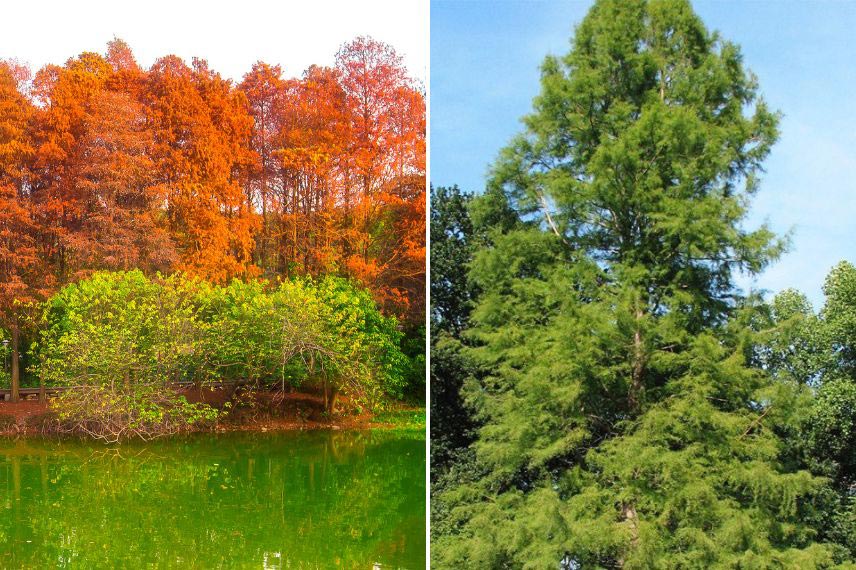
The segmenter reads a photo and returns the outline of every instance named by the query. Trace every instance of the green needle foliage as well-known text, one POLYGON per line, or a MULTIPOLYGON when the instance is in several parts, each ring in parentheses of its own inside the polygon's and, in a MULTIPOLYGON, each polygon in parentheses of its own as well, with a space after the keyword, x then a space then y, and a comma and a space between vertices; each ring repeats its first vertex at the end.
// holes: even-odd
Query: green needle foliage
POLYGON ((462 391, 480 426, 473 447, 476 463, 459 482, 444 480, 432 511, 438 515, 432 551, 436 568, 557 568, 565 556, 565 568, 830 568, 844 560, 841 549, 824 543, 813 520, 828 482, 791 459, 784 434, 796 425, 804 391, 793 383, 782 382, 759 365, 756 301, 743 298, 734 283, 734 275, 759 273, 783 251, 785 243, 765 227, 749 231, 743 226, 762 164, 777 136, 778 117, 765 106, 736 46, 708 31, 685 0, 598 0, 577 29, 570 54, 543 62, 541 92, 520 136, 499 154, 487 191, 470 208, 476 233, 485 237, 469 265, 471 282, 480 293, 466 333, 467 354, 487 376, 471 377, 462 391))

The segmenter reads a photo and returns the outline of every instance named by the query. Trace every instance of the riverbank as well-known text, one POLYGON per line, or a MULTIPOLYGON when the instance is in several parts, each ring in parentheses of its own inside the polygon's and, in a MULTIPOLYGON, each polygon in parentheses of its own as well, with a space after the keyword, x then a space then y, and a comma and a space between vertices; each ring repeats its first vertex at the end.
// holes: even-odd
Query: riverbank
MULTIPOLYGON (((318 430, 400 429, 417 431, 425 429, 426 423, 425 409, 401 404, 389 410, 375 414, 368 412, 341 412, 331 415, 325 412, 322 396, 309 393, 249 392, 232 400, 233 406, 218 421, 195 430, 204 432, 318 430)), ((15 403, 0 401, 0 435, 44 435, 58 432, 56 414, 50 409, 50 402, 42 402, 35 400, 24 400, 15 403)), ((218 409, 224 409, 224 404, 230 400, 225 390, 218 389, 182 391, 189 401, 206 403, 218 409)), ((348 409, 346 401, 341 409, 348 409)))

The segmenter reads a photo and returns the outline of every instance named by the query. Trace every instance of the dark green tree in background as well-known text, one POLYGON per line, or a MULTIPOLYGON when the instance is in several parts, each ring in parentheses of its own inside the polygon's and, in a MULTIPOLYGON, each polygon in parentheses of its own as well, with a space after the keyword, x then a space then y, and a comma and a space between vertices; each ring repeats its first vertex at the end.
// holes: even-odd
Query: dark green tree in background
MULTIPOLYGON (((777 137, 778 116, 760 98, 754 76, 744 68, 739 48, 706 29, 686 0, 598 0, 577 29, 569 55, 544 60, 540 94, 521 134, 500 153, 485 193, 468 207, 477 239, 471 261, 453 259, 449 268, 438 265, 432 245, 432 273, 449 278, 469 266, 467 290, 479 292, 467 316, 460 356, 471 361, 462 392, 477 427, 465 478, 455 465, 446 467, 432 505, 432 566, 439 568, 517 568, 534 569, 563 568, 828 568, 847 561, 849 553, 821 528, 831 481, 790 448, 812 399, 809 382, 783 382, 764 358, 773 358, 764 307, 756 297, 744 297, 733 281, 738 274, 757 274, 780 255, 786 244, 766 227, 748 231, 744 223, 763 163, 777 137)), ((456 431, 432 415, 432 430, 456 431)))
POLYGON ((472 195, 462 193, 458 187, 431 189, 431 342, 431 449, 432 477, 444 472, 458 451, 467 447, 472 440, 473 423, 463 403, 460 393, 464 380, 475 371, 471 359, 465 355, 461 337, 468 325, 471 308, 476 294, 468 279, 466 268, 471 260, 474 244, 474 232, 468 209, 472 195))

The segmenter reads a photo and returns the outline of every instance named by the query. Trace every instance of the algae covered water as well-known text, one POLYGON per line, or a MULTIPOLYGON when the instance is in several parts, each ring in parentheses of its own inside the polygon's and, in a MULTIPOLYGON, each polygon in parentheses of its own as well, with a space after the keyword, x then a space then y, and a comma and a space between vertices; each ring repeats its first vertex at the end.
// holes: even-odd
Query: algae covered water
POLYGON ((425 436, 419 432, 349 431, 202 434, 112 447, 82 441, 25 439, 0 441, 0 568, 187 568, 356 569, 389 568, 420 569, 425 567, 425 436))

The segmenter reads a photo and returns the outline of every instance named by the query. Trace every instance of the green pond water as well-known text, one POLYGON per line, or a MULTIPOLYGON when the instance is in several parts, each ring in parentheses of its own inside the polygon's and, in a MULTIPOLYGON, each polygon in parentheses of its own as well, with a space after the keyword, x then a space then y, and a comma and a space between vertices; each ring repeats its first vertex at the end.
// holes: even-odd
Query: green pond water
POLYGON ((204 434, 110 447, 82 441, 26 439, 0 441, 0 568, 144 568, 421 569, 425 567, 425 436, 417 432, 314 431, 304 432, 204 434))

